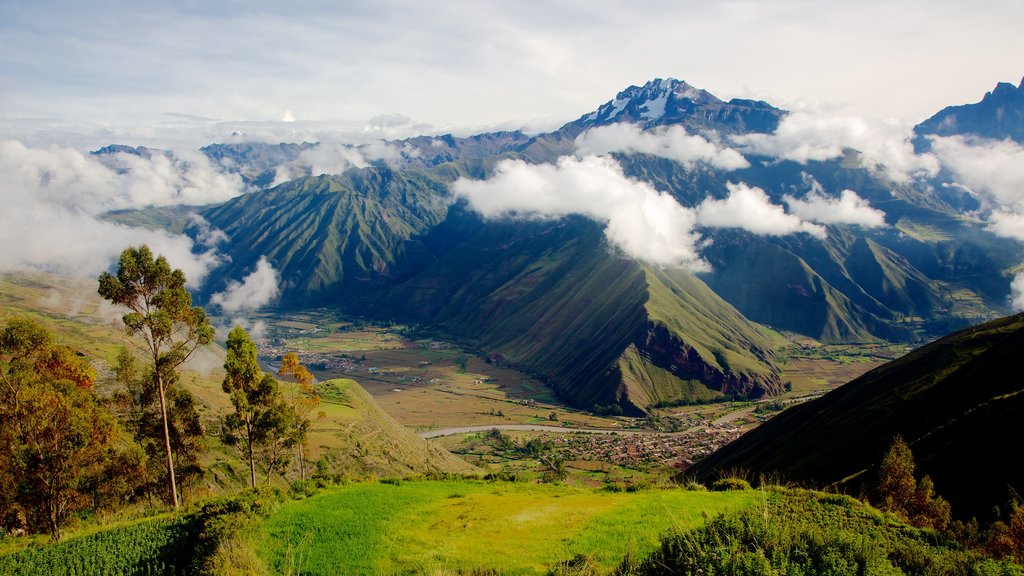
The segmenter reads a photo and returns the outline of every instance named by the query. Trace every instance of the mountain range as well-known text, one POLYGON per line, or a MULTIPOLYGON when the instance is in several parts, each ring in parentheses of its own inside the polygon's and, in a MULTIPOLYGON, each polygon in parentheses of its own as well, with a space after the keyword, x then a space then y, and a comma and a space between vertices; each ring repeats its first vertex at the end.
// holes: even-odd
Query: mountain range
MULTIPOLYGON (((650 149, 624 147, 610 152, 626 177, 670 195, 683 208, 696 210, 707 201, 728 199, 737 182, 759 189, 772 204, 817 197, 837 199, 848 189, 884 216, 884 226, 828 224, 824 233, 757 234, 734 227, 703 227, 702 257, 709 266, 694 271, 645 263, 608 242, 602 223, 580 216, 553 218, 484 218, 450 190, 455 181, 491 179, 507 161, 540 166, 574 154, 581 139, 597 128, 630 125, 652 136, 680 135, 719 150, 736 138, 771 135, 790 114, 761 101, 723 100, 681 81, 659 79, 621 91, 615 98, 553 132, 530 136, 520 132, 499 132, 468 137, 426 136, 391 142, 387 157, 354 146, 362 161, 337 174, 314 174, 300 160, 315 144, 214 144, 202 150, 227 170, 241 174, 254 191, 198 212, 230 238, 221 248, 229 257, 205 285, 200 299, 207 298, 254 270, 261 258, 271 263, 282 279, 277 307, 333 306, 368 317, 410 320, 440 329, 498 362, 507 362, 544 377, 566 401, 585 408, 642 415, 651 405, 776 394, 782 388, 776 353, 784 330, 830 343, 888 340, 918 342, 1008 312, 1009 275, 1020 262, 1021 243, 998 237, 962 212, 971 201, 942 177, 897 179, 850 148, 833 159, 795 161, 744 152, 742 160, 726 168, 709 161, 680 161, 650 149), (295 172, 299 177, 262 188, 295 172)), ((956 133, 997 138, 1020 133, 1012 119, 1022 110, 1021 89, 1001 84, 979 104, 948 108, 917 127, 918 138, 956 133)))

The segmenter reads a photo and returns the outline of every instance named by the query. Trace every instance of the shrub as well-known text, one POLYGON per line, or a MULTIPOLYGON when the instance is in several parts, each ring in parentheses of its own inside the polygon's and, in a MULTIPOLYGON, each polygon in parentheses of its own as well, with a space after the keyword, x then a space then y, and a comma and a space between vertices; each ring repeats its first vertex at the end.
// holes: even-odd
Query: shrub
POLYGON ((712 491, 748 490, 753 489, 748 481, 738 478, 723 478, 714 482, 710 487, 712 491))

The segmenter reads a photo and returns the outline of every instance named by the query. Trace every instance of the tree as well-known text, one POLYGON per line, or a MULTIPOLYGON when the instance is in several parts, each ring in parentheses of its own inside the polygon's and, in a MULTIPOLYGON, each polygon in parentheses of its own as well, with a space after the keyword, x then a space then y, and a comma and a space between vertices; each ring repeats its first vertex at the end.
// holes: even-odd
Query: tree
MULTIPOLYGON (((163 492, 161 487, 166 484, 166 467, 163 463, 162 421, 156 379, 151 370, 141 371, 133 354, 126 348, 121 348, 114 367, 114 383, 117 387, 110 401, 116 408, 120 417, 147 455, 145 491, 152 496, 163 492)), ((201 479, 204 472, 200 457, 207 451, 203 440, 204 432, 194 398, 188 390, 176 385, 176 378, 171 382, 165 382, 166 389, 168 428, 170 433, 177 487, 181 491, 201 479)))
POLYGON ((292 429, 296 424, 295 414, 281 396, 277 382, 272 375, 263 372, 258 363, 256 346, 244 329, 237 325, 229 334, 227 341, 227 352, 224 366, 226 373, 222 388, 229 395, 234 411, 224 417, 222 438, 226 444, 238 447, 249 462, 252 488, 256 487, 256 461, 258 455, 267 462, 269 480, 271 472, 280 467, 280 453, 293 445, 292 429))
POLYGON ((61 539, 62 528, 72 512, 89 507, 98 508, 108 501, 116 502, 134 490, 133 483, 143 459, 137 447, 119 448, 120 429, 112 415, 100 405, 92 391, 93 373, 88 363, 67 347, 52 344, 46 329, 31 320, 14 319, 0 332, 0 468, 4 473, 0 482, 0 501, 5 528, 18 528, 20 523, 34 532, 48 531, 56 541, 61 539))
POLYGON ((884 455, 879 467, 877 484, 874 489, 871 500, 879 509, 897 514, 917 527, 931 527, 942 532, 948 527, 951 515, 950 507, 947 501, 935 494, 932 480, 927 475, 919 481, 915 480, 914 473, 916 467, 910 447, 901 436, 896 436, 888 452, 884 455))
POLYGON ((309 415, 320 403, 320 398, 316 394, 313 387, 315 378, 299 361, 296 352, 289 352, 283 356, 281 366, 278 372, 278 376, 289 376, 296 381, 297 387, 289 397, 289 403, 296 416, 296 421, 292 431, 293 441, 296 445, 299 464, 300 479, 305 481, 305 449, 310 423, 309 415))
POLYGON ((169 495, 172 506, 177 509, 179 503, 176 483, 167 405, 167 386, 175 380, 177 370, 198 347, 208 344, 215 334, 202 307, 192 306, 190 293, 185 289, 185 274, 179 269, 172 269, 163 255, 155 258, 146 245, 137 248, 129 247, 120 256, 116 276, 105 272, 99 276, 99 294, 105 299, 130 310, 122 317, 127 334, 141 337, 144 349, 150 359, 159 400, 164 448, 169 484, 169 495))

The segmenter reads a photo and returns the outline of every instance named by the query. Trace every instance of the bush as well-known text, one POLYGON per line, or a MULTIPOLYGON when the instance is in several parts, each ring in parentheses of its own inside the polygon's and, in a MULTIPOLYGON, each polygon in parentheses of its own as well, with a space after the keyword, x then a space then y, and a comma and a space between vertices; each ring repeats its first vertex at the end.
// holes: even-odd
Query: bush
POLYGON ((748 481, 738 478, 722 478, 713 483, 710 488, 713 491, 749 490, 753 488, 748 481))

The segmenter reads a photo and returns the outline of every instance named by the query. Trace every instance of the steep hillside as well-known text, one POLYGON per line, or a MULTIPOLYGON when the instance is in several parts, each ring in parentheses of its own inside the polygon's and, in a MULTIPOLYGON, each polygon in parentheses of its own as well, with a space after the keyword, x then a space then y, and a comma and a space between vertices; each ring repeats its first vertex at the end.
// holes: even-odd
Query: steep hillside
POLYGON ((240 196, 224 204, 203 210, 201 214, 213 225, 225 231, 232 239, 225 251, 231 260, 215 276, 221 280, 205 286, 209 294, 221 290, 228 279, 240 279, 253 269, 259 258, 266 257, 280 273, 284 291, 282 304, 318 303, 364 293, 369 289, 400 280, 424 253, 412 236, 424 232, 442 219, 446 208, 446 183, 434 175, 416 172, 395 172, 387 168, 368 168, 348 171, 338 176, 323 175, 295 180, 266 191, 240 196))
POLYGON ((487 222, 456 207, 445 221, 422 240, 438 259, 413 278, 368 301, 365 307, 383 315, 393 314, 440 326, 481 350, 544 376, 562 397, 579 406, 604 408, 616 405, 633 414, 655 403, 705 399, 726 394, 758 396, 782 390, 773 356, 774 343, 763 328, 750 323, 691 274, 681 271, 659 271, 611 253, 597 224, 575 217, 553 223, 487 222))
POLYGON ((879 368, 821 398, 789 409, 701 462, 692 471, 701 478, 712 478, 722 471, 741 469, 756 473, 781 474, 784 478, 823 485, 840 485, 855 491, 871 478, 872 470, 897 434, 905 438, 914 452, 920 474, 931 475, 938 493, 952 502, 954 516, 988 518, 993 506, 1002 505, 1024 489, 1024 473, 1013 443, 1024 434, 1024 382, 1019 375, 1019 359, 1024 353, 1024 314, 993 321, 947 336, 879 368))

